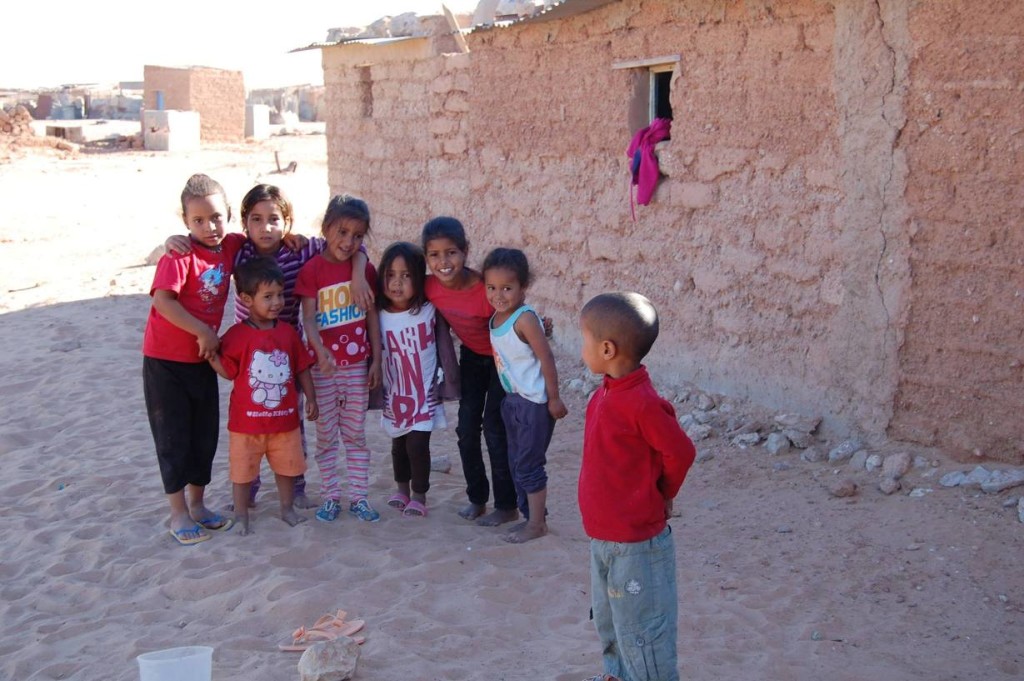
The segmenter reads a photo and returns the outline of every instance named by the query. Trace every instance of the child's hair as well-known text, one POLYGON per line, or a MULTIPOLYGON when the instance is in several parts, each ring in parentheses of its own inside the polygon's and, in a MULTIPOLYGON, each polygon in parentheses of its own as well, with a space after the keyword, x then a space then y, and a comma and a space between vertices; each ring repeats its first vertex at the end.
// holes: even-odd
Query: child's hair
POLYGON ((649 299, 635 292, 611 292, 597 295, 585 304, 581 312, 581 317, 591 331, 601 339, 613 341, 621 352, 639 362, 647 355, 659 334, 659 323, 656 309, 649 299))
POLYGON ((462 223, 454 217, 440 216, 430 220, 423 226, 421 238, 422 246, 426 250, 428 242, 435 239, 446 238, 451 240, 461 252, 467 251, 468 243, 462 223))
POLYGON ((362 199, 346 194, 333 196, 329 202, 323 218, 321 230, 325 235, 328 229, 339 220, 348 219, 357 220, 365 222, 367 233, 370 229, 370 213, 367 203, 362 199))
POLYGON ((386 274, 388 269, 397 258, 402 258, 410 272, 414 291, 410 306, 414 313, 418 313, 421 308, 426 301, 425 287, 426 269, 425 257, 421 248, 409 242, 395 242, 387 247, 382 256, 378 270, 376 300, 377 307, 382 308, 387 305, 386 288, 386 274))
POLYGON ((286 234, 291 229, 293 222, 293 211, 291 203, 279 187, 273 185, 260 183, 256 185, 246 193, 242 200, 241 207, 241 217, 243 230, 249 214, 258 203, 266 201, 273 202, 278 208, 284 221, 284 230, 286 234))
POLYGON ((187 211, 186 205, 188 200, 194 198, 202 198, 213 195, 218 194, 222 196, 227 207, 227 215, 226 217, 229 222, 232 218, 231 207, 225 191, 221 185, 206 174, 198 173, 192 175, 187 181, 180 198, 182 210, 182 214, 185 215, 187 211))
POLYGON ((524 252, 518 249, 498 247, 489 252, 482 265, 481 272, 485 273, 490 269, 506 269, 515 274, 521 286, 526 289, 532 281, 527 258, 524 252))
POLYGON ((283 286, 285 282, 284 275, 274 259, 269 257, 257 257, 239 264, 234 270, 236 288, 239 295, 244 294, 255 297, 261 284, 277 283, 283 286))

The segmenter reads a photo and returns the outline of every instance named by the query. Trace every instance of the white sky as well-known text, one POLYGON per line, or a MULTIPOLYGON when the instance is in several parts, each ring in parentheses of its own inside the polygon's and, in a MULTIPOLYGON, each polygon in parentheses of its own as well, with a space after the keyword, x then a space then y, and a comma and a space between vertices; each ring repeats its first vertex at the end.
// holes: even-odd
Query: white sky
MULTIPOLYGON (((3 27, 1 43, 5 57, 0 62, 0 88, 42 88, 68 83, 115 83, 119 81, 142 81, 145 64, 168 66, 205 66, 243 71, 247 89, 322 82, 319 49, 289 55, 289 50, 324 40, 330 27, 365 26, 381 17, 411 11, 421 14, 440 14, 441 0, 165 0, 158 2, 139 0, 52 0, 37 6, 19 0, 21 19, 3 27)), ((478 0, 445 0, 452 12, 472 12, 478 0)))

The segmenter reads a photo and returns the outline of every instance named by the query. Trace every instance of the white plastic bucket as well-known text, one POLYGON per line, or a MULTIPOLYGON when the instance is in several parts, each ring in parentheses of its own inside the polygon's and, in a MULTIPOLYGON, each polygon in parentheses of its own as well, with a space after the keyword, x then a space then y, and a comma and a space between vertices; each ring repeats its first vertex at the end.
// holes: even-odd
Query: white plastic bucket
POLYGON ((213 648, 205 646, 188 646, 156 651, 139 655, 137 659, 140 669, 140 681, 211 681, 213 648))

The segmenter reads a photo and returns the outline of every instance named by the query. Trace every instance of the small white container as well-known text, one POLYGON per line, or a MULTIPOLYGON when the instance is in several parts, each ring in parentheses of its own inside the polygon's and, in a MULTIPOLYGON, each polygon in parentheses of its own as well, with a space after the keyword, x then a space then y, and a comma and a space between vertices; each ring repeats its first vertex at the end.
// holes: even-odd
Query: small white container
POLYGON ((205 646, 187 646, 145 653, 137 657, 140 670, 140 681, 211 681, 213 648, 205 646))

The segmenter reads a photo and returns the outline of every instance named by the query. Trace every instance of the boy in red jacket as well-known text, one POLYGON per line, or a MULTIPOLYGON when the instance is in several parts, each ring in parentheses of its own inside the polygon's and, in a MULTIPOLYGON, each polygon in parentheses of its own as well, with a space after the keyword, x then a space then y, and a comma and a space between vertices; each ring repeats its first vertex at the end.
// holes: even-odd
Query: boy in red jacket
POLYGON ((694 446, 677 422, 673 406, 657 394, 642 361, 658 336, 657 310, 647 298, 634 292, 603 293, 590 300, 581 311, 582 357, 590 372, 604 375, 603 385, 595 391, 587 407, 578 496, 584 529, 591 540, 591 576, 592 612, 603 650, 604 674, 593 678, 598 681, 678 681, 676 644, 677 608, 674 541, 668 523, 674 499, 695 457, 694 446))

